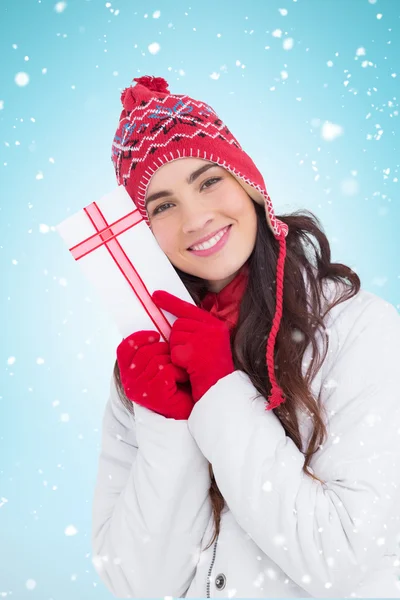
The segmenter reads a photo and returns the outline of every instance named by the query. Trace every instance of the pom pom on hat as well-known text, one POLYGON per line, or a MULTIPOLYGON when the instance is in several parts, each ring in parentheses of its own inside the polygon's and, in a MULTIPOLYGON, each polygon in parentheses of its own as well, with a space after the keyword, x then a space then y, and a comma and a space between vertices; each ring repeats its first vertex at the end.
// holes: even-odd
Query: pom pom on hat
MULTIPOLYGON (((168 84, 165 78, 148 76, 144 76, 139 78, 135 78, 133 81, 150 91, 155 92, 169 94, 168 84)), ((140 93, 136 94, 136 86, 131 86, 124 89, 121 95, 121 103, 126 111, 130 112, 134 109, 138 102, 137 95, 141 95, 140 93)))
POLYGON ((148 88, 149 90, 164 93, 169 93, 168 84, 165 79, 161 77, 144 76, 139 78, 134 78, 133 82, 134 81, 148 88))

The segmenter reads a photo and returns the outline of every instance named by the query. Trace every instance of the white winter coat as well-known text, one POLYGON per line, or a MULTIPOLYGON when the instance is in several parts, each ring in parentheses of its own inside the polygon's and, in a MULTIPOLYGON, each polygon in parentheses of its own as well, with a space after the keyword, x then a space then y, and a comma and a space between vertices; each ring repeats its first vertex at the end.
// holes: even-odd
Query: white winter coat
MULTIPOLYGON (((400 319, 393 305, 364 290, 331 310, 325 319, 329 335, 329 352, 311 387, 316 398, 319 393, 328 415, 328 438, 311 460, 312 472, 326 483, 321 484, 303 473, 304 456, 288 436, 274 412, 265 410, 265 406, 246 374, 238 370, 216 383, 195 406, 187 422, 166 418, 135 404, 133 417, 119 400, 113 381, 104 417, 101 454, 93 505, 93 563, 106 586, 119 598, 152 598, 168 596, 194 598, 290 598, 299 597, 338 598, 369 597, 400 598, 400 319), (205 552, 214 528, 208 491, 210 483, 208 461, 212 463, 216 481, 226 501, 218 541, 205 552)), ((302 437, 307 443, 311 430, 311 420, 299 413, 302 437)), ((311 358, 311 346, 304 355, 304 373, 311 358)))

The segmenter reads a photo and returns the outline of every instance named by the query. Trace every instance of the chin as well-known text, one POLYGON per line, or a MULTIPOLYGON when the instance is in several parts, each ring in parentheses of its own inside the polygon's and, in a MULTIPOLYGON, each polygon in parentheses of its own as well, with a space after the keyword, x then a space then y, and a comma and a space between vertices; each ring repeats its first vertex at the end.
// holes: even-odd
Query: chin
POLYGON ((204 270, 200 270, 196 269, 197 272, 193 274, 201 278, 207 280, 211 284, 220 282, 234 277, 241 268, 245 263, 249 257, 247 257, 242 260, 238 260, 233 262, 231 260, 228 265, 221 260, 221 265, 208 265, 204 270))

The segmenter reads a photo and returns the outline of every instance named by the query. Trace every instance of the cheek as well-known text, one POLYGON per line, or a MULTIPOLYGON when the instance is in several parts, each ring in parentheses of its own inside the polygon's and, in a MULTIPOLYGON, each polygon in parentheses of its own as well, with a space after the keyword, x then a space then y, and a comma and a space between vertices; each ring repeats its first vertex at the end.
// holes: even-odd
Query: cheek
POLYGON ((157 225, 152 227, 152 231, 155 238, 158 244, 163 251, 167 256, 172 256, 177 249, 176 246, 176 240, 177 238, 171 230, 171 228, 161 226, 157 228, 157 225))
POLYGON ((255 209, 252 201, 246 196, 245 198, 241 197, 237 199, 237 201, 232 203, 231 210, 231 216, 239 222, 242 226, 248 230, 256 229, 257 225, 257 218, 255 209))
POLYGON ((249 244, 253 247, 256 239, 257 233, 258 224, 256 212, 253 204, 250 200, 250 204, 242 205, 242 210, 238 216, 238 220, 242 233, 249 244))
POLYGON ((222 195, 219 204, 225 214, 230 215, 233 219, 242 220, 250 220, 252 213, 255 213, 253 202, 237 182, 230 182, 232 185, 227 186, 222 195))

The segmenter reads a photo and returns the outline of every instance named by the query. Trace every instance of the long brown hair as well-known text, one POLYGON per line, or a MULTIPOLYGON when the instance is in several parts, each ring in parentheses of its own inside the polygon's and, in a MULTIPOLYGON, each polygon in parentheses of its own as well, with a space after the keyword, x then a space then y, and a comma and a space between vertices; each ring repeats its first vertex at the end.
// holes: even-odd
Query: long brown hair
MULTIPOLYGON (((286 432, 306 458, 302 470, 315 480, 322 481, 308 469, 312 457, 323 443, 327 434, 324 418, 324 410, 319 397, 315 399, 311 392, 310 385, 326 356, 329 342, 323 321, 325 314, 334 306, 356 295, 360 289, 361 283, 357 274, 344 264, 331 262, 330 245, 318 218, 310 211, 302 210, 278 218, 289 226, 289 232, 286 239, 287 247, 284 276, 283 314, 275 346, 276 379, 286 397, 286 401, 274 410, 286 432), (313 428, 307 448, 302 447, 297 410, 304 412, 312 421, 313 428), (336 281, 338 293, 330 304, 324 300, 323 287, 324 279, 336 281), (312 347, 312 359, 304 377, 302 373, 302 360, 305 350, 310 343, 312 347), (317 330, 323 335, 324 351, 321 357, 317 343, 317 330), (306 290, 305 279, 310 289, 306 290)), ((231 345, 235 367, 245 372, 260 395, 267 399, 271 389, 266 364, 266 344, 275 310, 275 277, 279 246, 266 222, 264 207, 255 203, 258 226, 255 246, 248 260, 249 272, 249 281, 241 303, 238 322, 231 335, 231 345)), ((218 487, 210 463, 209 467, 211 482, 209 492, 214 516, 215 530, 208 549, 219 534, 221 513, 226 503, 218 487)), ((174 267, 197 305, 201 302, 207 292, 207 282, 174 267)), ((121 400, 129 411, 133 413, 133 404, 126 398, 121 384, 119 368, 116 360, 114 370, 114 377, 121 400)))

